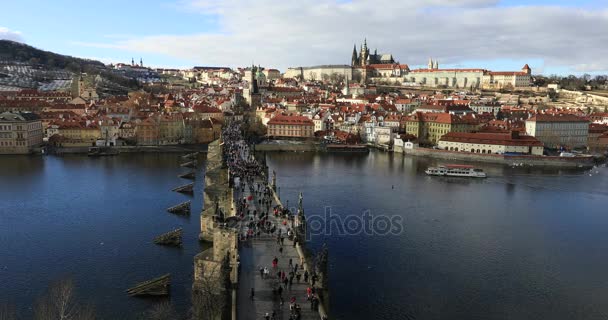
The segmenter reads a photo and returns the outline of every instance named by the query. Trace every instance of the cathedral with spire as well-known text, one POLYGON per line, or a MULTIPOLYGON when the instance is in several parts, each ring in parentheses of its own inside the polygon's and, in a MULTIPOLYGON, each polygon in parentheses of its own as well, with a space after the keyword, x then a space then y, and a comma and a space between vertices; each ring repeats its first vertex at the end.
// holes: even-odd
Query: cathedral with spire
POLYGON ((373 54, 368 50, 366 38, 364 39, 364 43, 361 45, 359 53, 357 53, 357 47, 355 43, 352 54, 351 65, 353 67, 362 67, 370 65, 383 64, 392 64, 396 63, 391 54, 378 54, 376 49, 373 54))
POLYGON ((299 77, 306 80, 320 80, 329 78, 333 75, 337 75, 349 81, 372 82, 388 82, 409 86, 439 88, 468 88, 472 89, 483 88, 523 88, 530 87, 532 70, 527 64, 520 70, 512 71, 494 71, 481 68, 440 68, 438 59, 430 58, 427 65, 417 69, 410 69, 407 64, 401 64, 395 60, 391 54, 378 54, 376 49, 371 52, 365 39, 358 49, 356 43, 352 51, 351 64, 335 65, 324 65, 290 68, 285 73, 284 77, 289 78, 299 77))

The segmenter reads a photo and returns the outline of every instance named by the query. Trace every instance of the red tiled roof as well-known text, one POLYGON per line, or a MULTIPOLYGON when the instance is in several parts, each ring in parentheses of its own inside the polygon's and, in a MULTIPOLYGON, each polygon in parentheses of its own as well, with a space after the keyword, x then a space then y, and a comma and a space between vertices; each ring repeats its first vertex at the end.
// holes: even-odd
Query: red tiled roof
POLYGON ((487 72, 491 75, 500 75, 505 76, 522 75, 528 75, 528 74, 524 72, 520 72, 502 71, 489 71, 491 72, 487 72))
POLYGON ((410 72, 414 73, 431 72, 484 72, 487 70, 481 69, 417 69, 410 72))
POLYGON ((304 116, 281 115, 278 115, 274 117, 268 122, 268 125, 297 125, 314 126, 314 122, 310 119, 304 116))
POLYGON ((602 124, 592 123, 590 124, 589 125, 589 133, 601 133, 608 132, 608 125, 602 124))
POLYGON ((551 114, 536 114, 529 118, 527 121, 545 122, 588 122, 588 120, 574 115, 568 114, 561 114, 557 115, 551 114))
POLYGON ((410 121, 435 122, 436 123, 459 124, 477 124, 480 122, 472 116, 460 116, 452 114, 446 113, 442 113, 430 112, 432 113, 415 112, 417 113, 407 118, 410 121))
POLYGON ((221 113, 223 112, 219 109, 214 107, 207 106, 209 105, 198 104, 193 107, 193 110, 200 113, 221 113))

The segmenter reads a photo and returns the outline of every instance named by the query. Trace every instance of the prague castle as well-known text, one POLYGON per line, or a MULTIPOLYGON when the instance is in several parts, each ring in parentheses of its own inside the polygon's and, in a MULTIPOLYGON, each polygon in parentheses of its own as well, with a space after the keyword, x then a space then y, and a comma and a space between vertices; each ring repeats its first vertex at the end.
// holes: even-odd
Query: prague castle
POLYGON ((378 64, 394 64, 395 62, 391 54, 379 54, 375 51, 372 55, 369 51, 367 47, 367 43, 366 38, 361 46, 360 55, 357 54, 356 45, 354 46, 352 54, 351 66, 356 67, 378 64))
POLYGON ((307 80, 322 80, 335 75, 350 80, 397 83, 414 86, 440 88, 495 89, 522 88, 529 87, 531 82, 531 69, 527 64, 519 71, 492 71, 484 69, 441 69, 437 60, 429 59, 427 67, 419 69, 410 69, 407 64, 401 64, 393 59, 392 54, 378 54, 375 49, 372 54, 368 48, 366 39, 358 52, 356 44, 353 48, 350 65, 330 65, 307 67, 289 68, 284 76, 290 78, 300 77, 307 80))

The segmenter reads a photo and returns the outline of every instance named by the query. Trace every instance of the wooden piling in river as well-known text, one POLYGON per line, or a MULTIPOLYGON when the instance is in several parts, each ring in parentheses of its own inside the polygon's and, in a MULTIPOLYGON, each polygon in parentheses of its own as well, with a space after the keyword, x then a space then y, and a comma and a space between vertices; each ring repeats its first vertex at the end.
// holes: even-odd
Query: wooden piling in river
POLYGON ((180 164, 181 167, 194 168, 198 167, 197 166, 197 161, 195 160, 191 160, 193 161, 190 161, 180 164))
POLYGON ((177 205, 167 208, 167 211, 171 213, 178 214, 183 214, 187 215, 190 214, 191 210, 191 201, 187 201, 177 205))
POLYGON ((198 152, 194 152, 194 153, 187 154, 182 156, 182 159, 196 159, 197 155, 198 157, 198 152))
POLYGON ((178 175, 179 178, 181 178, 195 180, 195 171, 190 171, 190 172, 178 175))
POLYGON ((164 296, 169 295, 170 278, 170 274, 165 274, 165 275, 146 281, 139 283, 126 291, 129 295, 134 296, 164 296))
POLYGON ((184 185, 173 189, 172 191, 178 192, 182 193, 193 194, 193 191, 194 183, 189 183, 191 184, 184 185))
POLYGON ((182 244, 182 228, 177 228, 179 229, 176 229, 158 236, 154 239, 154 243, 160 245, 177 246, 181 246, 182 244))

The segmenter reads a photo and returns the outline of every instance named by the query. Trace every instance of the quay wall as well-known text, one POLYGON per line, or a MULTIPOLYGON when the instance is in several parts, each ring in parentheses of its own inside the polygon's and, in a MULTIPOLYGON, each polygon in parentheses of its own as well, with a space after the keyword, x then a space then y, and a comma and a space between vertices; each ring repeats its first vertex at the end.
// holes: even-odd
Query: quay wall
POLYGON ((268 144, 264 143, 255 145, 255 151, 276 152, 312 152, 323 151, 323 149, 320 145, 311 143, 299 144, 278 144, 270 143, 268 144))
MULTIPOLYGON (((207 152, 207 145, 176 145, 170 146, 120 146, 110 147, 114 150, 116 150, 120 153, 169 153, 200 152, 207 152)), ((87 154, 89 151, 89 147, 55 147, 51 150, 53 154, 87 154)))
POLYGON ((424 148, 417 148, 409 149, 396 147, 394 151, 398 153, 403 153, 409 155, 426 157, 449 160, 454 160, 493 163, 509 165, 517 165, 521 164, 531 166, 545 166, 567 168, 589 168, 594 166, 593 157, 569 157, 547 156, 528 156, 524 155, 518 156, 508 156, 496 154, 478 154, 454 151, 439 150, 424 148))

